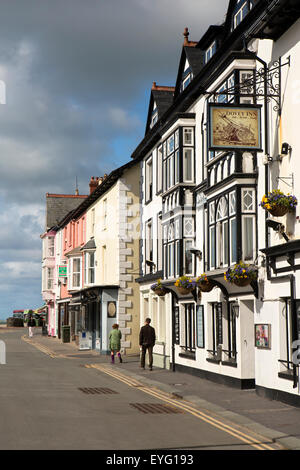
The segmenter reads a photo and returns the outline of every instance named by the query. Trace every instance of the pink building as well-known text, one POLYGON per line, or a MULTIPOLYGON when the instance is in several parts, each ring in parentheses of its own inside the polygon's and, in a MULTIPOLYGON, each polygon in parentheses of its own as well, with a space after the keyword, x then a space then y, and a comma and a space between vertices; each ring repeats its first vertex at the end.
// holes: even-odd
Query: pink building
POLYGON ((57 298, 61 298, 60 291, 64 286, 60 281, 58 265, 59 267, 64 253, 64 248, 60 234, 59 223, 68 214, 73 212, 87 196, 78 194, 72 195, 52 194, 46 193, 46 223, 45 231, 41 236, 43 245, 42 266, 42 297, 48 307, 47 312, 48 335, 52 336, 56 336, 58 327, 57 306, 56 302, 57 298))

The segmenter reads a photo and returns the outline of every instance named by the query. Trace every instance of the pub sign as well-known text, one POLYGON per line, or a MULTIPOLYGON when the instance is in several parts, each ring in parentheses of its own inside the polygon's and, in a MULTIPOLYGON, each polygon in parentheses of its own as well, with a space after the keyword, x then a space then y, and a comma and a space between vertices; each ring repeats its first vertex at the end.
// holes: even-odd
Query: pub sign
POLYGON ((240 105, 242 106, 222 104, 209 103, 208 108, 208 121, 209 125, 208 138, 208 149, 211 150, 247 150, 262 151, 261 136, 261 105, 240 105))

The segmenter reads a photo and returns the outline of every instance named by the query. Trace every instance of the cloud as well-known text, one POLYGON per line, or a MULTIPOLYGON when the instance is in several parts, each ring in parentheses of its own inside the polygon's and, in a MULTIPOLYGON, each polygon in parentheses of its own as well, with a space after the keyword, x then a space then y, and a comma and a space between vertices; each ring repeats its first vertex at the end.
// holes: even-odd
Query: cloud
POLYGON ((0 259, 8 276, 2 274, 0 290, 7 292, 3 299, 0 315, 15 304, 22 305, 24 299, 40 304, 40 265, 38 261, 38 251, 41 247, 39 236, 44 227, 45 193, 74 193, 76 176, 81 194, 88 193, 88 183, 91 175, 100 176, 127 162, 144 134, 150 88, 154 80, 159 84, 174 85, 183 41, 182 31, 188 25, 191 40, 199 40, 210 24, 223 22, 228 0, 125 0, 42 0, 2 0, 0 22, 0 79, 6 84, 6 105, 0 105, 0 215, 1 221, 0 244, 0 259))

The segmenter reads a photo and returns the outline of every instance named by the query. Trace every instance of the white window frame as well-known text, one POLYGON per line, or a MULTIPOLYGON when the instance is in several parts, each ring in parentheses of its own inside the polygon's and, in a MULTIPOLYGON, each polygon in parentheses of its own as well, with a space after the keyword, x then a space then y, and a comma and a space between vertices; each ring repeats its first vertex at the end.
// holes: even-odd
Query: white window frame
POLYGON ((184 127, 183 130, 183 146, 193 146, 194 144, 194 131, 193 127, 184 127), (190 137, 190 141, 189 143, 186 139, 186 135, 189 135, 190 137))
POLYGON ((92 251, 86 251, 85 254, 85 269, 84 276, 85 274, 85 279, 84 281, 85 285, 94 285, 95 283, 95 252, 94 250, 92 251), (90 282, 90 273, 93 272, 93 276, 94 278, 93 282, 90 282), (94 261, 93 266, 91 266, 91 255, 94 255, 94 261))
POLYGON ((244 3, 234 16, 234 29, 240 24, 248 13, 249 11, 248 5, 248 1, 245 1, 244 3), (238 15, 240 18, 239 22, 237 22, 238 15), (244 11, 246 7, 246 14, 244 14, 244 11))
POLYGON ((206 63, 211 59, 214 54, 215 54, 216 50, 213 52, 215 46, 216 49, 216 40, 215 40, 206 51, 205 55, 205 59, 206 63))
POLYGON ((47 238, 47 257, 54 257, 55 255, 55 243, 54 236, 47 238))
POLYGON ((243 260, 248 261, 246 262, 253 261, 255 257, 256 247, 256 238, 255 233, 256 229, 255 224, 255 214, 249 214, 245 213, 247 214, 242 215, 242 246, 243 260), (247 219, 251 219, 252 221, 252 242, 253 248, 252 253, 252 257, 246 256, 246 252, 245 254, 246 248, 246 235, 250 234, 248 229, 246 232, 245 224, 246 226, 245 221, 247 219))
POLYGON ((183 150, 183 182, 193 182, 194 180, 194 149, 191 147, 184 147, 183 150), (186 152, 190 152, 191 158, 190 156, 191 162, 191 179, 187 178, 187 171, 186 160, 187 162, 185 155, 186 152))
POLYGON ((82 258, 79 256, 75 256, 69 259, 69 265, 70 269, 68 269, 68 281, 69 290, 76 290, 81 288, 82 286, 82 281, 81 277, 82 269, 82 258), (79 260, 79 271, 74 271, 74 260, 79 260), (79 285, 74 285, 74 275, 78 275, 79 273, 79 285))
POLYGON ((52 267, 46 267, 46 290, 53 290, 54 286, 54 268, 52 267))
POLYGON ((153 155, 149 156, 145 162, 145 199, 146 203, 152 200, 153 198, 153 161, 152 156, 153 155), (151 192, 150 189, 150 185, 151 187, 151 192))

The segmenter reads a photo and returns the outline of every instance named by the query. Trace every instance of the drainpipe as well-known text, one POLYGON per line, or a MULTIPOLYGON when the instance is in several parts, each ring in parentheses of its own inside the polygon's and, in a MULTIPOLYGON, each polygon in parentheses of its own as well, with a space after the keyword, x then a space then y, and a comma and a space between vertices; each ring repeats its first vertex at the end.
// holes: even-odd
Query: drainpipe
MULTIPOLYGON (((299 339, 299 335, 297 323, 297 311, 296 307, 295 290, 295 276, 291 274, 290 278, 290 282, 291 302, 292 324, 292 338, 293 342, 299 339)), ((293 388, 296 388, 298 384, 297 370, 297 366, 293 361, 293 388)))
POLYGON ((174 315, 175 309, 175 297, 173 291, 171 295, 172 297, 172 371, 175 372, 175 313, 174 315))

